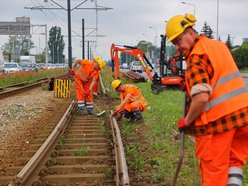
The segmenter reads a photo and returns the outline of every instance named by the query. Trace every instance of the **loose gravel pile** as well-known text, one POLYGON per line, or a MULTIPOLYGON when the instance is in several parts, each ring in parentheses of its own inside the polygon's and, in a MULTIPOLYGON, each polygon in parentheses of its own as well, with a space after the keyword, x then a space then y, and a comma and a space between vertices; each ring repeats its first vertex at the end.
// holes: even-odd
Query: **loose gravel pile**
POLYGON ((42 131, 44 126, 53 116, 54 112, 56 112, 64 100, 53 97, 53 92, 51 91, 42 90, 40 87, 35 89, 15 96, 5 98, 0 100, 0 175, 5 173, 6 168, 12 165, 15 161, 29 145, 32 140, 42 131))

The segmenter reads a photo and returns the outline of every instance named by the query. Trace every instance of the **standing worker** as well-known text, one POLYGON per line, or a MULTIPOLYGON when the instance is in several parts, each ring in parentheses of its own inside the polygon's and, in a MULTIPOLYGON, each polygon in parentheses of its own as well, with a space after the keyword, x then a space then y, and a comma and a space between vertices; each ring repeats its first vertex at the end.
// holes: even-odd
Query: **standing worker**
POLYGON ((86 106, 88 114, 93 114, 94 109, 93 102, 93 93, 92 95, 93 88, 96 82, 96 79, 99 78, 100 70, 106 66, 106 64, 104 61, 100 60, 100 57, 96 56, 95 56, 93 61, 89 60, 75 60, 73 64, 73 66, 70 72, 71 76, 75 74, 75 79, 76 93, 78 104, 78 108, 80 113, 83 114, 84 110, 85 105, 86 106), (79 63, 81 66, 78 72, 74 73, 74 70, 79 63))
POLYGON ((136 123, 140 123, 143 122, 143 117, 140 113, 147 109, 147 105, 146 101, 139 88, 131 84, 122 84, 120 80, 113 80, 111 84, 112 88, 117 91, 120 95, 121 102, 116 108, 112 115, 113 116, 117 116, 118 112, 119 113, 128 119, 130 119, 130 122, 136 123))
POLYGON ((175 45, 175 49, 180 51, 186 59, 187 67, 185 74, 186 91, 188 100, 187 107, 187 112, 186 117, 178 120, 178 129, 196 137, 196 155, 200 160, 200 167, 202 186, 225 186, 229 185, 242 186, 243 174, 242 168, 246 163, 246 159, 248 155, 248 91, 229 50, 225 44, 217 40, 210 39, 196 32, 193 27, 196 21, 195 17, 189 13, 184 16, 182 15, 173 16, 167 23, 166 32, 168 39, 175 45))

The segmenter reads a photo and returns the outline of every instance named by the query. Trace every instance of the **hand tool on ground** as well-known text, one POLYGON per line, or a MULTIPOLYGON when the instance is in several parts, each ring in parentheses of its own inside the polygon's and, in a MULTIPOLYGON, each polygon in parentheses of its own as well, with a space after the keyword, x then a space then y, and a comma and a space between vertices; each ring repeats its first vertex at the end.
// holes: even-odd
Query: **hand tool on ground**
MULTIPOLYGON (((176 184, 179 172, 180 172, 181 166, 183 162, 184 154, 184 141, 185 135, 183 130, 181 131, 180 132, 180 152, 179 161, 177 165, 176 172, 174 176, 172 186, 176 186, 176 184)), ((184 106, 183 115, 185 118, 186 114, 186 101, 187 103, 186 92, 184 95, 184 106)))
MULTIPOLYGON (((99 117, 105 114, 107 112, 105 110, 101 111, 100 109, 96 104, 90 97, 86 95, 86 91, 84 89, 81 84, 79 84, 82 89, 84 93, 90 100, 98 111, 99 111, 99 113, 95 114, 99 117)), ((74 80, 78 81, 78 80, 74 78, 74 80)))

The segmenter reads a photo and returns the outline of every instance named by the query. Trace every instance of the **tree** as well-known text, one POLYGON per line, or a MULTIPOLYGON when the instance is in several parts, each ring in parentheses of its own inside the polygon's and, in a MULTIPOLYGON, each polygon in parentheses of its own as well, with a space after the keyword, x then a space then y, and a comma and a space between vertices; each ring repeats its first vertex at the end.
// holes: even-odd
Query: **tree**
POLYGON ((229 33, 228 36, 226 43, 225 41, 226 44, 229 49, 229 50, 233 49, 231 38, 229 33))
POLYGON ((51 28, 49 32, 49 37, 48 46, 50 50, 50 54, 52 59, 52 63, 64 63, 65 61, 65 55, 63 54, 65 45, 63 38, 63 35, 61 35, 61 28, 56 26, 55 26, 51 28))
POLYGON ((33 47, 34 49, 34 44, 32 40, 31 39, 32 36, 30 35, 15 35, 13 36, 9 36, 9 38, 7 42, 2 46, 2 50, 4 55, 8 55, 10 56, 9 60, 13 59, 14 61, 14 58, 17 59, 16 54, 17 52, 17 50, 19 55, 24 55, 28 53, 33 47), (13 56, 13 51, 14 51, 14 55, 16 56, 13 56))
POLYGON ((243 69, 248 67, 248 43, 243 43, 241 46, 232 51, 232 54, 235 61, 239 69, 243 69))
POLYGON ((214 37, 213 36, 213 32, 209 25, 208 25, 206 21, 204 23, 203 29, 202 27, 201 33, 207 37, 213 39, 214 37))

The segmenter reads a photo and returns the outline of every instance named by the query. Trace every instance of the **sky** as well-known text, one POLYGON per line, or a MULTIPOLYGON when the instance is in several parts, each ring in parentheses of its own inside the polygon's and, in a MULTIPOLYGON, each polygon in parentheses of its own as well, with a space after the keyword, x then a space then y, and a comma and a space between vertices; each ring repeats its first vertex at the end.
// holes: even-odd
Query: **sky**
MULTIPOLYGON (((112 43, 123 45, 136 45, 141 40, 145 40, 157 45, 161 44, 159 35, 165 33, 166 21, 175 15, 183 15, 187 13, 195 14, 197 20, 195 28, 200 33, 205 21, 209 25, 214 32, 213 34, 216 39, 217 29, 221 40, 225 42, 229 33, 234 45, 240 45, 243 38, 248 38, 248 23, 247 25, 248 15, 246 12, 248 5, 248 1, 244 0, 182 0, 187 4, 183 4, 181 0, 75 0, 71 0, 71 9, 85 1, 79 8, 94 8, 96 1, 98 6, 102 6, 112 8, 111 10, 98 11, 98 17, 95 10, 75 9, 71 11, 72 35, 72 56, 81 59, 82 57, 82 41, 81 37, 82 29, 82 19, 84 19, 86 40, 90 40, 91 48, 93 55, 97 55, 108 61, 110 57, 110 48, 112 43), (98 35, 97 40, 95 37, 96 20, 98 23, 98 35), (94 46, 96 40, 97 47, 94 46), (216 7, 219 2, 219 8, 216 7)), ((31 25, 47 24, 48 31, 53 26, 57 26, 61 27, 66 46, 64 52, 67 59, 68 51, 68 41, 67 12, 64 10, 30 10, 30 7, 40 7, 53 8, 58 7, 56 3, 67 9, 67 0, 41 0, 2 0, 0 8, 1 16, 0 21, 15 21, 15 18, 25 16, 30 17, 31 25)), ((32 32, 32 39, 35 44, 35 48, 30 52, 36 54, 43 50, 45 45, 44 35, 38 34, 44 32, 44 27, 33 27, 32 32)), ((8 36, 0 35, 0 45, 4 44, 8 40, 8 36)), ((87 58, 87 50, 85 55, 87 58)))

